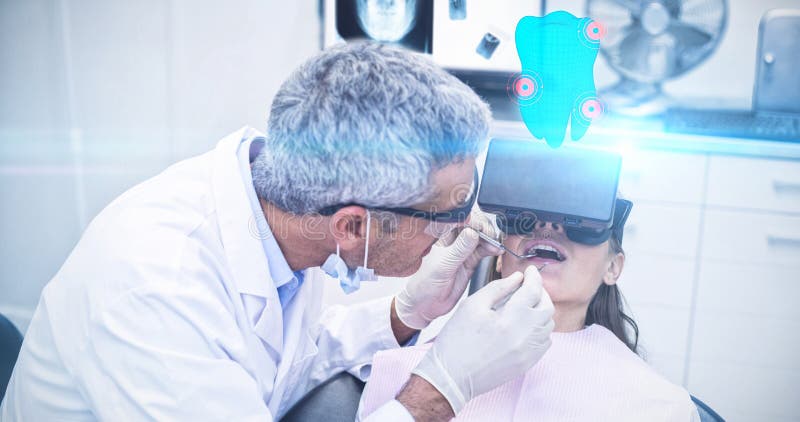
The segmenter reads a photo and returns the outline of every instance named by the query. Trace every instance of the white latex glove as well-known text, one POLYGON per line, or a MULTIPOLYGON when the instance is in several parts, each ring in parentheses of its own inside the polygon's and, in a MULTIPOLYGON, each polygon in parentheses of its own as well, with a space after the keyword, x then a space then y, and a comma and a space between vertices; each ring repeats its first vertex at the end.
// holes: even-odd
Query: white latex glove
POLYGON ((527 267, 524 275, 518 272, 506 278, 492 282, 465 300, 444 327, 423 359, 412 372, 427 380, 447 399, 456 415, 469 400, 521 375, 539 361, 551 344, 550 335, 555 325, 552 319, 554 308, 549 296, 542 286, 541 277, 535 266, 527 267))
MULTIPOLYGON (((466 227, 448 234, 433 246, 430 253, 423 259, 420 269, 413 275, 408 278, 403 289, 395 298, 395 306, 398 317, 406 326, 416 329, 424 329, 434 319, 449 312, 461 297, 467 286, 471 275, 482 258, 491 255, 499 255, 502 251, 481 240, 475 230, 466 227)), ((497 238, 496 230, 488 215, 475 210, 470 216, 469 226, 497 238)))

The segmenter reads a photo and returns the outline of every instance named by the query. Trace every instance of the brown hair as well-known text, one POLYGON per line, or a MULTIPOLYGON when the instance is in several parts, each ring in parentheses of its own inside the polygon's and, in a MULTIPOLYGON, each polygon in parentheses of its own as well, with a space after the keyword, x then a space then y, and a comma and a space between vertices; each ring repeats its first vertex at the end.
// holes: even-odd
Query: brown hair
MULTIPOLYGON (((638 353, 638 344, 639 332, 638 325, 632 317, 625 313, 625 300, 617 285, 609 285, 602 282, 593 297, 588 307, 585 319, 585 325, 598 324, 608 329, 634 353, 638 353)), ((619 241, 614 235, 609 238, 610 254, 625 253, 619 241)))

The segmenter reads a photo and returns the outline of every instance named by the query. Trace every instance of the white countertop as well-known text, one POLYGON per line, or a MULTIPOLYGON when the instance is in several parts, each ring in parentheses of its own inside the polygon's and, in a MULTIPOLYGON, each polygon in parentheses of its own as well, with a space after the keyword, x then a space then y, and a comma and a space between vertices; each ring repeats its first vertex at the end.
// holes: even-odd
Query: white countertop
MULTIPOLYGON (((642 121, 630 119, 619 119, 610 117, 592 126, 584 137, 577 142, 587 146, 594 146, 606 148, 630 148, 679 152, 745 156, 793 160, 800 160, 800 140, 796 143, 753 139, 718 137, 664 132, 660 123, 656 121, 642 121)), ((495 120, 491 130, 491 137, 530 139, 533 137, 521 121, 509 121, 495 120)), ((573 142, 567 139, 565 143, 573 142)))

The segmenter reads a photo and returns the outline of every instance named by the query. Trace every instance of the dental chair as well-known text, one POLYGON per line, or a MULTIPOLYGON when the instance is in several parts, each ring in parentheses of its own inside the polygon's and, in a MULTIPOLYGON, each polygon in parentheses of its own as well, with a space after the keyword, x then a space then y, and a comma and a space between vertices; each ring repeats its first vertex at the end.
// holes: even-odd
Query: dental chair
POLYGON ((724 422, 724 419, 717 413, 706 404, 699 399, 693 396, 690 396, 692 400, 696 406, 700 417, 701 422, 724 422))
POLYGON ((325 421, 330 422, 351 422, 355 421, 360 399, 365 383, 346 372, 342 372, 312 390, 290 409, 280 421, 285 422, 325 421))
MULTIPOLYGON (((335 376, 330 380, 316 387, 293 406, 281 420, 283 422, 299 422, 315 420, 323 420, 331 422, 354 422, 362 392, 365 384, 345 371, 335 376)), ((479 264, 470 280, 469 287, 469 294, 473 293, 485 285, 495 264, 495 259, 484 258, 479 264)))
POLYGON ((18 329, 6 318, 0 314, 0 403, 4 396, 9 382, 22 344, 23 338, 18 329))
MULTIPOLYGON (((281 420, 285 422, 300 422, 318 420, 324 420, 330 422, 354 422, 365 383, 346 372, 343 372, 313 389, 289 410, 281 420)), ((490 275, 495 267, 496 259, 488 256, 481 261, 473 274, 469 284, 469 291, 470 295, 484 286, 489 280, 490 275)), ((697 407, 701 422, 724 422, 723 418, 707 405, 696 397, 690 396, 697 407)))
MULTIPOLYGON (((311 391, 287 413, 280 421, 287 422, 300 422, 314 420, 324 420, 332 422, 354 422, 361 395, 365 384, 348 373, 343 372, 311 391)), ((706 404, 694 396, 690 396, 697 408, 701 422, 726 422, 723 418, 706 404)))

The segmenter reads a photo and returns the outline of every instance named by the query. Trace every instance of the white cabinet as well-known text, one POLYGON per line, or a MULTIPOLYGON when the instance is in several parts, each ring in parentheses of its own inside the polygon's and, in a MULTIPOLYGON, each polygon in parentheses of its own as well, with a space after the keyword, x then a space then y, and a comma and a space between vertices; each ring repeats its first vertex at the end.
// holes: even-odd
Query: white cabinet
POLYGON ((657 205, 632 198, 634 205, 626 225, 622 246, 634 253, 647 253, 677 257, 694 258, 697 254, 698 241, 701 213, 700 208, 691 206, 657 205))
POLYGON ((783 212, 800 213, 800 166, 797 161, 781 160, 773 160, 737 157, 711 156, 709 170, 709 182, 707 203, 711 205, 732 207, 746 209, 754 209, 772 212, 783 212))
POLYGON ((796 299, 800 293, 800 198, 800 162, 794 161, 722 156, 711 156, 709 162, 708 188, 698 262, 697 292, 693 313, 688 360, 687 389, 708 401, 726 418, 745 420, 797 420, 800 416, 795 397, 786 392, 800 390, 800 313, 796 299))
POLYGON ((642 253, 626 245, 626 261, 618 284, 626 299, 633 306, 647 306, 651 305, 683 309, 688 310, 691 304, 693 281, 696 266, 694 258, 674 257, 654 254, 642 253))
MULTIPOLYGON (((749 309, 745 311, 732 312, 698 311, 695 316, 692 348, 690 358, 694 362, 700 362, 710 366, 729 364, 739 364, 748 366, 783 369, 789 371, 800 371, 800 336, 800 321, 765 316, 756 310, 749 309)), ((695 374, 689 373, 690 384, 695 374)))
POLYGON ((744 365, 740 363, 711 363, 695 360, 691 360, 689 367, 690 380, 688 386, 689 391, 714 408, 727 421, 746 421, 794 422, 798 421, 797 399, 800 382, 800 372, 777 367, 744 365))
POLYGON ((790 320, 800 321, 800 306, 795 298, 800 298, 800 285, 798 281, 800 270, 797 266, 790 266, 754 263, 740 256, 739 262, 705 260, 700 268, 697 297, 697 312, 718 312, 734 314, 744 313, 790 320))
POLYGON ((658 151, 639 150, 623 154, 623 166, 621 176, 621 191, 624 196, 647 201, 672 202, 700 205, 703 201, 703 183, 705 176, 707 156, 700 154, 686 154, 658 151))
POLYGON ((626 254, 625 266, 618 284, 639 327, 641 352, 650 365, 669 380, 677 384, 684 384, 691 317, 692 293, 701 228, 703 193, 707 161, 705 156, 652 151, 637 151, 624 156, 620 186, 621 193, 635 203, 626 226, 623 243, 626 254))
POLYGON ((670 381, 679 384, 683 384, 683 372, 685 365, 690 317, 688 309, 666 307, 655 305, 638 306, 634 305, 631 307, 632 315, 636 321, 640 331, 640 344, 642 357, 664 376, 671 377, 670 381), (676 362, 681 362, 680 370, 672 370, 668 368, 676 362), (663 367, 658 367, 657 362, 664 363, 663 367))
POLYGON ((753 263, 768 265, 765 269, 769 269, 773 265, 800 265, 800 215, 787 215, 771 213, 740 211, 725 211, 710 209, 705 212, 702 256, 704 260, 753 263))
POLYGON ((621 191, 634 202, 623 244, 628 258, 619 285, 639 326, 648 362, 671 381, 682 384, 692 393, 708 403, 724 417, 733 420, 799 420, 800 416, 795 397, 800 388, 800 271, 800 161, 734 156, 705 152, 678 153, 644 149, 624 156, 621 191))
POLYGON ((619 285, 640 328, 642 344, 648 363, 670 380, 683 385, 729 420, 799 420, 800 410, 795 404, 800 385, 800 309, 796 299, 800 296, 800 161, 729 156, 710 152, 683 153, 643 149, 624 154, 621 192, 635 202, 625 233, 626 264, 619 285))

